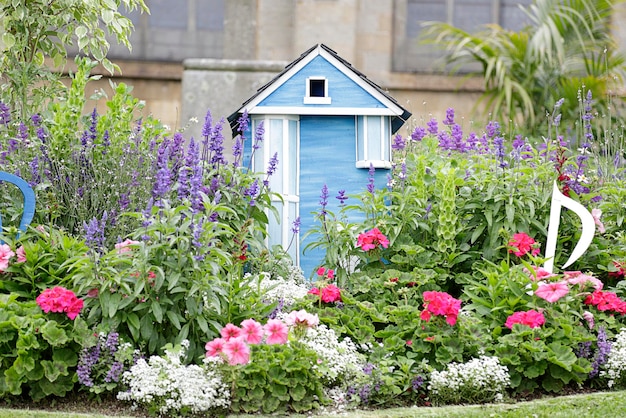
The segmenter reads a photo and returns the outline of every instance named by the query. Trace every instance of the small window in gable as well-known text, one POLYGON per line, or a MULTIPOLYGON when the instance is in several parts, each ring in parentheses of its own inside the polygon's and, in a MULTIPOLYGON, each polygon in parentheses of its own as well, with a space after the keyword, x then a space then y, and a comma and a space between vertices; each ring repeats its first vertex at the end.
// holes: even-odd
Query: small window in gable
POLYGON ((328 95, 328 80, 324 77, 310 77, 306 79, 306 93, 303 102, 305 104, 331 104, 331 99, 328 95))
POLYGON ((371 164, 375 168, 380 168, 391 169, 391 140, 390 121, 388 116, 356 116, 357 122, 356 136, 357 142, 356 151, 357 155, 356 168, 369 168, 371 164))

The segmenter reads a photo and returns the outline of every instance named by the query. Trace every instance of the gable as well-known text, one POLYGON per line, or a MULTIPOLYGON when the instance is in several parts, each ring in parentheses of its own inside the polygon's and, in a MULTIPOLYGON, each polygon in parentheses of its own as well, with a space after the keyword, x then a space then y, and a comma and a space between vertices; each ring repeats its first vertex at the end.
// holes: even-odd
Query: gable
POLYGON ((257 105, 259 108, 270 107, 320 108, 324 109, 333 108, 363 108, 386 109, 385 105, 347 76, 322 56, 318 55, 257 105), (328 86, 328 96, 331 100, 331 104, 304 104, 303 100, 306 94, 307 81, 308 77, 324 77, 328 86))

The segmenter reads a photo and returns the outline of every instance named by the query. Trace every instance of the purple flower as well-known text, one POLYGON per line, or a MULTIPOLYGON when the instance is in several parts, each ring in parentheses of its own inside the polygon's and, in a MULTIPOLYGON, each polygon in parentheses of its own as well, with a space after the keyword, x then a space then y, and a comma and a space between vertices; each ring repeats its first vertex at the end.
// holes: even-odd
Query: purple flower
POLYGON ((412 389, 415 393, 417 391, 422 387, 424 383, 424 379, 423 377, 418 375, 415 379, 412 380, 412 389))
POLYGON ((237 124, 238 122, 238 131, 242 138, 242 142, 246 141, 245 140, 245 133, 248 129, 249 125, 249 122, 248 113, 246 109, 238 119, 237 124))
POLYGON ((264 131, 265 133, 264 126, 264 121, 260 121, 255 131, 255 137, 253 147, 254 151, 255 150, 260 148, 260 143, 263 141, 264 137, 264 131))
POLYGON ((115 382, 119 382, 120 378, 121 375, 124 370, 124 367, 122 363, 118 361, 114 361, 111 367, 104 379, 104 382, 107 383, 115 382))
POLYGON ((41 182, 41 177, 39 171, 39 160, 37 156, 35 156, 31 161, 30 166, 31 176, 31 180, 28 182, 31 187, 35 187, 37 185, 41 182))
POLYGON ((368 182, 367 189, 370 194, 374 194, 375 190, 375 179, 374 177, 375 173, 375 169, 372 163, 370 163, 370 165, 368 173, 368 182))
POLYGON ((340 190, 339 189, 337 197, 335 198, 339 200, 341 206, 343 206, 348 198, 348 196, 346 196, 346 191, 344 190, 340 190))
POLYGON ((493 138, 498 135, 500 134, 500 127, 499 123, 494 121, 490 121, 487 125, 485 129, 486 129, 486 133, 489 138, 493 138))
POLYGON ((399 134, 397 134, 394 138, 394 140, 391 148, 397 151, 400 151, 404 149, 406 145, 406 142, 404 138, 399 134))
POLYGON ((235 142, 232 148, 233 158, 233 164, 235 167, 239 167, 241 160, 241 159, 243 152, 243 146, 241 136, 240 138, 239 136, 235 138, 235 142))
POLYGON ((8 125, 10 123, 11 119, 11 112, 9 106, 2 102, 0 102, 0 124, 8 125))
POLYGON ((169 191, 172 184, 172 174, 168 165, 169 155, 169 141, 164 140, 159 147, 157 153, 158 153, 156 165, 157 172, 156 173, 156 177, 152 192, 152 196, 155 202, 157 202, 163 198, 169 191))
POLYGON ((106 210, 103 215, 101 220, 99 220, 95 217, 91 219, 88 223, 83 222, 83 225, 85 233, 85 242, 88 247, 93 250, 99 253, 103 252, 105 241, 105 228, 108 216, 106 210))
POLYGON ((612 347, 610 341, 608 341, 606 332, 604 327, 599 327, 598 331, 597 342, 597 349, 595 353, 594 359, 592 363, 592 369, 589 374, 589 377, 592 378, 598 376, 600 367, 608 361, 608 357, 612 347))
POLYGON ((31 120, 34 126, 38 126, 42 123, 42 119, 40 115, 38 114, 34 114, 31 116, 31 120))
POLYGON ((375 367, 376 366, 372 363, 366 363, 364 367, 363 365, 363 373, 365 373, 367 375, 371 375, 375 367))
POLYGON ((438 130, 438 124, 436 119, 434 118, 433 118, 428 122, 427 123, 427 128, 429 133, 435 135, 433 134, 437 134, 438 130))
POLYGON ((416 127, 411 134, 411 140, 414 141, 421 141, 426 135, 426 129, 422 127, 416 127))
POLYGON ((301 221, 300 217, 297 217, 293 222, 292 226, 291 231, 293 234, 298 234, 300 230, 301 222, 301 221))
POLYGON ((258 179, 255 179, 248 189, 247 188, 244 192, 244 196, 246 196, 250 198, 249 206, 255 206, 256 204, 255 198, 258 196, 259 190, 258 179))
POLYGON ((320 214, 323 216, 327 214, 326 207, 328 203, 328 196, 329 198, 328 188, 326 184, 324 184, 321 190, 320 200, 319 203, 321 207, 320 214))
POLYGON ((266 174, 266 178, 263 183, 267 188, 269 185, 269 180, 270 176, 274 174, 276 170, 279 161, 278 160, 278 153, 276 152, 270 159, 267 170, 266 174))
POLYGON ((444 121, 442 123, 447 126, 450 126, 454 124, 454 116, 455 116, 453 108, 448 108, 446 111, 446 117, 444 121))

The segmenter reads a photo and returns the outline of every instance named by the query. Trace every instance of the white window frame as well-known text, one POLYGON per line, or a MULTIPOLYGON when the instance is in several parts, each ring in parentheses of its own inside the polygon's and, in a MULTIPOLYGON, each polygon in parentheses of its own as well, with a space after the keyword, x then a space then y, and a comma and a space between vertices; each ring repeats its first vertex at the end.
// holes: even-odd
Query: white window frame
POLYGON ((369 169, 371 165, 375 168, 392 169, 391 152, 391 122, 387 116, 379 116, 357 115, 355 118, 355 138, 356 168, 365 168, 369 169), (379 118, 380 122, 380 136, 377 138, 368 138, 368 119, 379 118), (378 155, 374 156, 369 156, 369 140, 380 141, 380 149, 378 155), (363 159, 359 159, 359 118, 363 118, 363 127, 362 131, 363 139, 363 159), (389 159, 382 159, 385 155, 389 159), (387 118, 387 123, 384 122, 387 118))
MULTIPOLYGON (((276 150, 270 149, 270 140, 273 135, 271 121, 282 120, 282 148, 279 152, 278 163, 282 169, 283 175, 280 179, 280 190, 271 190, 280 196, 271 196, 272 202, 280 203, 282 207, 279 211, 280 218, 278 222, 281 234, 279 238, 268 235, 265 240, 266 245, 271 246, 281 244, 286 251, 288 245, 292 243, 288 252, 292 258, 295 265, 299 265, 300 251, 300 233, 293 237, 293 223, 299 215, 300 204, 300 186, 299 182, 300 174, 300 127, 299 116, 289 115, 261 115, 252 117, 254 127, 263 120, 264 130, 264 137, 259 149, 254 152, 263 155, 260 160, 257 154, 252 160, 252 171, 266 173, 269 162, 276 150), (295 144, 295 162, 284 156, 290 156, 289 123, 296 121, 295 144), (292 220, 290 216, 290 207, 295 204, 295 212, 292 220), (294 193, 290 193, 290 182, 295 182, 294 193)), ((268 219, 274 221, 274 215, 267 210, 268 219)))
POLYGON ((306 78, 305 95, 303 99, 303 104, 331 104, 332 102, 331 97, 328 96, 328 78, 321 76, 314 76, 306 78), (311 96, 310 85, 311 81, 324 81, 324 97, 315 96, 311 96))

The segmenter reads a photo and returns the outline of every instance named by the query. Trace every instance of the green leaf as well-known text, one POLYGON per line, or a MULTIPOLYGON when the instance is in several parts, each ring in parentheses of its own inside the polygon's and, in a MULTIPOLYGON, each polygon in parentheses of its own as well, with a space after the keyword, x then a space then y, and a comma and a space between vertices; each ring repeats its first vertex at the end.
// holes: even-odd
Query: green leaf
POLYGON ((151 305, 152 313, 157 323, 162 323, 163 319, 163 312, 160 304, 158 300, 153 300, 151 305))
POLYGON ((7 50, 12 48, 15 44, 16 40, 14 36, 10 33, 6 32, 4 32, 2 36, 2 41, 3 45, 2 50, 7 50))
POLYGON ((56 321, 51 320, 46 323, 40 330, 44 339, 52 346, 61 346, 65 344, 70 340, 65 330, 59 327, 56 321))

